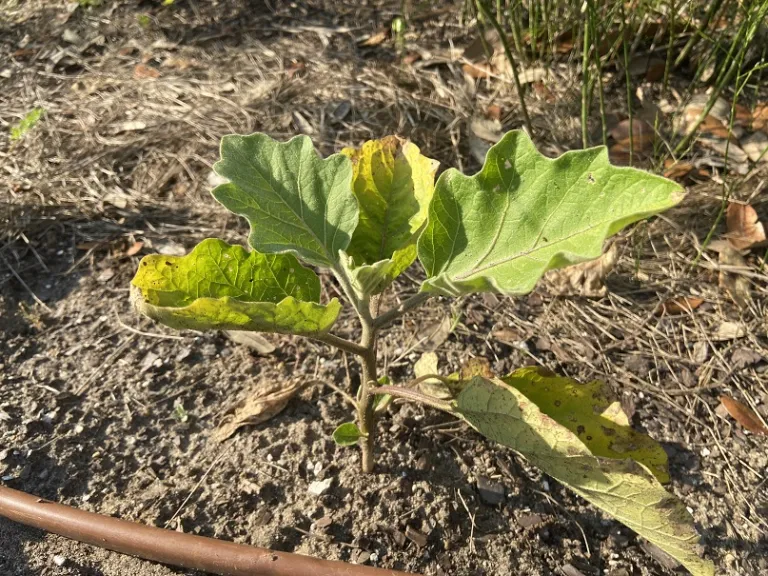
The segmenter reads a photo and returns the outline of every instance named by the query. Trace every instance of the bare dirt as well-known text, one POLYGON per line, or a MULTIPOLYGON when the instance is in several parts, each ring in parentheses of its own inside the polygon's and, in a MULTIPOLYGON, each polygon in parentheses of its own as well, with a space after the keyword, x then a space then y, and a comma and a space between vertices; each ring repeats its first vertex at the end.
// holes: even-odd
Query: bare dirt
MULTIPOLYGON (((510 85, 469 87, 459 65, 439 60, 452 43, 468 44, 454 6, 421 7, 407 41, 423 59, 407 66, 398 60, 392 41, 366 47, 360 42, 386 29, 400 3, 342 6, 319 2, 287 7, 265 2, 178 2, 168 9, 151 2, 106 2, 100 8, 71 10, 62 2, 32 1, 3 8, 10 15, 0 28, 0 119, 6 124, 37 104, 47 111, 34 136, 19 142, 0 141, 0 476, 5 485, 88 510, 162 527, 271 548, 434 575, 568 574, 630 576, 683 573, 669 559, 504 448, 500 449, 436 410, 396 403, 382 419, 376 474, 360 477, 358 451, 336 447, 330 433, 352 415, 342 395, 321 383, 307 388, 269 423, 244 429, 222 444, 211 437, 226 414, 256 383, 315 378, 354 392, 359 381, 357 364, 321 345, 297 338, 269 336, 277 351, 264 357, 218 333, 173 333, 136 316, 128 303, 128 285, 141 254, 189 249, 205 235, 243 241, 245 226, 210 199, 208 178, 221 134, 261 130, 281 138, 308 131, 323 153, 389 132, 408 136, 445 166, 474 167, 466 125, 493 100, 505 109, 504 128, 520 126, 510 85), (307 492, 311 482, 331 478, 331 489, 318 497, 307 492)), ((702 553, 716 562, 719 574, 746 576, 768 574, 768 495, 766 438, 748 434, 717 409, 722 392, 752 403, 763 418, 768 417, 765 275, 751 275, 752 301, 740 309, 718 285, 715 256, 690 265, 720 206, 717 188, 700 183, 679 208, 649 224, 641 224, 618 239, 619 259, 603 298, 555 297, 546 284, 525 299, 479 296, 456 301, 436 300, 400 321, 381 342, 381 369, 396 383, 412 377, 411 363, 433 343, 447 372, 458 369, 468 358, 483 357, 499 374, 530 363, 583 379, 600 378, 610 382, 636 425, 661 441, 671 457, 672 491, 685 501, 703 535, 702 553), (659 316, 659 303, 690 294, 705 300, 694 312, 659 316), (454 331, 424 342, 447 317, 454 331), (724 321, 743 327, 739 334, 723 334, 724 321)), ((81 545, 0 519, 0 575, 171 575, 183 571, 81 545)), ((553 152, 578 146, 578 88, 565 79, 559 104, 541 102, 532 110, 540 146, 553 152)), ((415 266, 385 299, 384 307, 412 291, 421 271, 415 266)), ((335 330, 355 339, 354 318, 346 309, 335 330)), ((336 295, 331 278, 324 278, 330 296, 336 295)))

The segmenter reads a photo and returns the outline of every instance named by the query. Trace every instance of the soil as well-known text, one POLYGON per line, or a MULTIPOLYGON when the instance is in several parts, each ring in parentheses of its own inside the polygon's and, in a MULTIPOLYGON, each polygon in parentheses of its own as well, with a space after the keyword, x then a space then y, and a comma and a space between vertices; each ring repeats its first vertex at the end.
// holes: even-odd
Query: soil
MULTIPOLYGON (((667 575, 684 572, 670 559, 529 465, 519 455, 492 444, 445 415, 428 408, 395 402, 381 420, 376 474, 361 477, 357 449, 336 447, 330 433, 352 415, 343 395, 320 383, 307 388, 266 424, 244 428, 221 444, 211 437, 228 412, 259 383, 313 378, 355 392, 360 376, 354 360, 308 340, 268 335, 276 350, 265 356, 218 333, 176 333, 134 315, 128 300, 128 284, 143 253, 189 249, 205 235, 243 240, 246 226, 217 206, 206 191, 221 134, 265 130, 280 138, 308 128, 324 153, 388 131, 407 135, 446 166, 474 167, 463 123, 490 98, 485 90, 467 101, 460 70, 403 69, 391 42, 365 47, 360 40, 386 29, 400 2, 343 7, 319 1, 292 8, 257 2, 200 3, 190 1, 163 8, 152 2, 125 2, 74 10, 61 2, 29 2, 0 27, 0 54, 11 75, 0 78, 0 117, 15 116, 38 101, 47 111, 38 136, 17 144, 5 142, 0 260, 0 477, 5 485, 80 508, 161 527, 275 549, 432 575, 667 575), (318 497, 307 491, 313 480, 333 479, 329 490, 318 497)), ((702 553, 716 562, 718 574, 746 576, 768 574, 768 455, 764 437, 750 435, 717 409, 721 393, 752 400, 763 418, 768 417, 764 281, 757 278, 753 305, 741 310, 718 286, 715 271, 688 266, 720 207, 716 191, 699 184, 680 207, 661 219, 634 228, 619 239, 620 257, 603 298, 555 297, 547 285, 518 300, 482 294, 457 301, 435 299, 394 326, 380 342, 381 369, 396 383, 412 378, 411 365, 427 347, 436 347, 445 372, 457 370, 469 358, 484 357, 498 374, 531 363, 582 379, 601 378, 611 383, 636 426, 661 441, 670 456, 672 491, 686 502, 702 534, 702 553), (692 314, 655 315, 660 301, 699 293, 706 302, 692 314), (748 327, 739 337, 716 339, 717 328, 728 320, 748 327), (425 340, 447 319, 456 320, 454 329, 425 340)), ((86 546, 0 519, 0 575, 171 575, 184 571, 86 546)), ((467 40, 456 23, 459 6, 413 22, 412 45, 427 49, 467 40)), ((535 106, 532 111, 545 148, 577 147, 579 133, 535 106)), ((412 290, 422 271, 414 266, 385 298, 385 308, 412 290)), ((509 112, 504 128, 520 126, 511 91, 496 97, 509 112)), ((347 307, 334 331, 356 339, 355 320, 347 307)), ((332 279, 323 277, 330 296, 336 295, 332 279)))

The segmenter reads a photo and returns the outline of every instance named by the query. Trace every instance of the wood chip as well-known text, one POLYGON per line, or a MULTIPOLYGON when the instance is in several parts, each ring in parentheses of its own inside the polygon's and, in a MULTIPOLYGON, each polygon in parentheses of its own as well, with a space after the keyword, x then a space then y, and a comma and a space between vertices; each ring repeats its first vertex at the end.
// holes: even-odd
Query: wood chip
POLYGON ((759 417, 751 408, 727 395, 721 395, 720 401, 730 415, 744 428, 754 434, 763 435, 768 435, 768 427, 763 423, 759 417))

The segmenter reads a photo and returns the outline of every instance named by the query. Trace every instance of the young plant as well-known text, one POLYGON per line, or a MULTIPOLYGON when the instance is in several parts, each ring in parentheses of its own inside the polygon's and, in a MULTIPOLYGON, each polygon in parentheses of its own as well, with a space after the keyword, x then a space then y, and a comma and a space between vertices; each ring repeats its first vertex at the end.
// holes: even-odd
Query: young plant
POLYGON ((632 429, 620 406, 601 382, 582 384, 533 367, 498 376, 474 367, 452 376, 438 376, 436 358, 417 367, 417 378, 407 386, 392 386, 378 371, 377 340, 384 328, 433 296, 453 296, 486 291, 509 295, 527 294, 546 271, 599 257, 605 239, 630 224, 671 207, 683 198, 683 190, 672 181, 637 170, 610 166, 604 147, 571 152, 553 160, 540 155, 526 134, 515 130, 490 149, 481 172, 471 177, 449 168, 434 182, 438 163, 424 156, 413 143, 391 136, 321 159, 306 135, 281 144, 263 134, 224 136, 215 171, 229 181, 211 192, 218 202, 250 222, 249 250, 208 238, 183 257, 149 255, 142 260, 130 290, 137 310, 171 328, 245 330, 298 334, 323 342, 361 358, 356 421, 342 424, 333 435, 341 445, 360 444, 363 473, 374 470, 375 424, 393 395, 426 404, 461 418, 478 432, 514 450, 547 473, 678 559, 696 576, 712 575, 715 568, 696 553, 698 537, 685 506, 661 486, 669 481, 666 453, 654 440, 632 429), (342 306, 336 298, 321 303, 320 280, 313 270, 298 262, 331 271, 362 324, 360 341, 355 342, 330 333, 342 306), (381 293, 418 258, 427 275, 417 292, 388 310, 380 313, 381 293))

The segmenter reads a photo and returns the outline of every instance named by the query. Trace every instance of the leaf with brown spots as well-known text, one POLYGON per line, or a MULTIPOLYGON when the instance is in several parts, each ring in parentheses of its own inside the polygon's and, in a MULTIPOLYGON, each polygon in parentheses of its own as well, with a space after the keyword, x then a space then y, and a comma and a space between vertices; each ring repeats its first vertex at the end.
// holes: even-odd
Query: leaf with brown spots
POLYGON ((726 395, 720 395, 720 401, 730 415, 744 428, 754 434, 763 435, 768 435, 768 427, 764 424, 756 413, 750 408, 744 404, 726 395))

